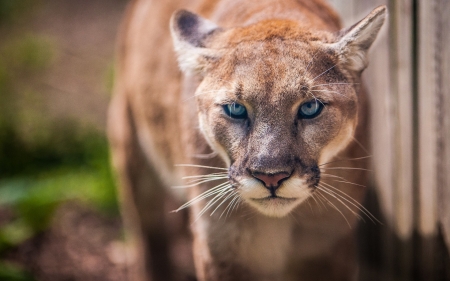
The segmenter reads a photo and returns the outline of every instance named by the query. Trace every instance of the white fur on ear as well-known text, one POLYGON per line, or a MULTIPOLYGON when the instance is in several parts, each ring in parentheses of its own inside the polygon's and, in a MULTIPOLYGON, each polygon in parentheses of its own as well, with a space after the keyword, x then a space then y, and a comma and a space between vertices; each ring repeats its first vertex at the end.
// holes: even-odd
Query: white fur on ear
POLYGON ((177 54, 179 66, 182 71, 186 73, 197 74, 202 72, 207 62, 207 58, 215 58, 218 54, 216 51, 209 49, 204 44, 211 35, 221 29, 216 24, 195 14, 185 10, 178 10, 171 16, 170 27, 175 50, 177 54))
POLYGON ((368 15, 363 19, 348 29, 341 30, 341 34, 337 42, 333 43, 332 46, 338 53, 343 64, 347 69, 358 72, 362 71, 366 68, 368 63, 367 58, 367 54, 368 50, 374 41, 385 20, 387 12, 386 6, 381 6, 376 8, 368 15))

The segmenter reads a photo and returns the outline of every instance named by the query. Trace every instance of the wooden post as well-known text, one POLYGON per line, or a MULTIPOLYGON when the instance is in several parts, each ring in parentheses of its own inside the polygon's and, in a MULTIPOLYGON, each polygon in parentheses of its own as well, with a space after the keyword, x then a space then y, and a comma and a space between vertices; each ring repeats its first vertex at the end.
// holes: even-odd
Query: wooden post
POLYGON ((450 0, 330 0, 343 17, 345 26, 351 25, 377 6, 383 4, 388 4, 389 12, 389 31, 380 34, 371 52, 370 63, 363 77, 368 90, 370 103, 374 182, 382 211, 385 217, 385 225, 380 227, 383 262, 381 271, 385 272, 379 280, 440 280, 447 280, 450 273, 450 259, 448 254, 450 247, 450 48, 450 0), (440 228, 448 246, 441 248, 444 243, 440 238, 440 228))
POLYGON ((437 22, 436 27, 437 53, 436 59, 437 65, 437 87, 439 120, 438 127, 439 138, 438 149, 440 150, 438 164, 439 205, 439 218, 441 222, 443 234, 449 249, 450 247, 450 85, 449 81, 450 71, 450 51, 447 46, 450 46, 450 1, 446 0, 440 0, 437 6, 436 13, 437 22))
POLYGON ((420 0, 418 7, 419 24, 418 33, 418 81, 419 151, 419 175, 418 198, 419 209, 418 222, 418 230, 420 234, 427 237, 436 235, 437 231, 437 162, 438 152, 437 148, 438 140, 438 109, 436 86, 437 79, 436 70, 436 45, 435 10, 436 0, 420 0))

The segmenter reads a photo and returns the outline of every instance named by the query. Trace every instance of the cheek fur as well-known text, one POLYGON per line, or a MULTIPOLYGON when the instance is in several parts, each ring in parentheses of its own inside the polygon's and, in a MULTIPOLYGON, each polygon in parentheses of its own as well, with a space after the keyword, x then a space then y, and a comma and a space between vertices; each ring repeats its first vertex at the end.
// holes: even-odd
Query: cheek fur
POLYGON ((348 145, 351 141, 353 137, 355 128, 354 122, 349 122, 343 126, 336 137, 322 149, 322 152, 320 157, 319 164, 328 162, 348 145))
POLYGON ((212 116, 212 121, 210 125, 212 129, 212 132, 216 141, 226 148, 226 150, 230 157, 235 160, 238 155, 241 154, 242 150, 246 147, 245 144, 247 138, 245 132, 244 124, 240 122, 234 122, 226 119, 226 117, 220 116, 212 116))
POLYGON ((203 114, 199 114, 199 123, 200 129, 211 148, 219 154, 224 161, 228 168, 231 164, 231 160, 227 151, 226 146, 225 147, 218 141, 216 136, 214 132, 215 131, 210 129, 213 128, 209 123, 208 125, 208 118, 203 114))
POLYGON ((334 140, 338 134, 344 122, 342 114, 336 110, 330 109, 325 116, 322 116, 319 121, 303 124, 300 136, 306 145, 308 149, 312 155, 317 155, 316 157, 321 154, 321 150, 334 140))

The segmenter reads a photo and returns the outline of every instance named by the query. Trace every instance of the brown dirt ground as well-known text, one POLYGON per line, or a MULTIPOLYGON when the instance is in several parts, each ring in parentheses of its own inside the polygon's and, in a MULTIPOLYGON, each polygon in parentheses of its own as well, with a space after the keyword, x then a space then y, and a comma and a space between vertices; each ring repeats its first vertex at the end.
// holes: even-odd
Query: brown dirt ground
POLYGON ((75 203, 68 203, 58 209, 50 229, 30 239, 8 253, 6 257, 7 261, 20 265, 32 274, 37 280, 54 281, 119 281, 126 280, 127 265, 125 258, 125 245, 121 239, 122 233, 121 229, 122 225, 118 218, 109 218, 101 215, 89 208, 75 203))

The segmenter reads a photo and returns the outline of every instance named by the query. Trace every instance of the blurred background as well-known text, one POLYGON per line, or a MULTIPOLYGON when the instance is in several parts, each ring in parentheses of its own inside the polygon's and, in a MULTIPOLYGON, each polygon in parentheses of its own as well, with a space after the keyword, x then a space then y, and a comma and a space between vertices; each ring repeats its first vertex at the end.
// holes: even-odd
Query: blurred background
MULTIPOLYGON (((52 280, 126 280, 127 264, 125 258, 126 249, 123 230, 119 214, 113 174, 110 169, 107 140, 105 135, 106 113, 114 77, 114 49, 116 33, 128 0, 0 0, 0 280, 17 281, 52 280)), ((355 23, 377 5, 388 4, 390 16, 371 52, 371 63, 364 76, 370 95, 373 162, 373 191, 368 198, 367 207, 383 221, 383 225, 362 224, 360 228, 361 280, 416 280, 437 281, 450 280, 450 123, 450 85, 447 81, 450 73, 450 31, 450 1, 443 0, 328 0, 342 16, 345 27, 355 23)))
POLYGON ((110 169, 107 141, 105 135, 106 112, 114 76, 113 69, 114 46, 118 26, 127 0, 0 0, 0 280, 125 280, 126 265, 124 260, 123 233, 118 211, 114 181, 110 169))

